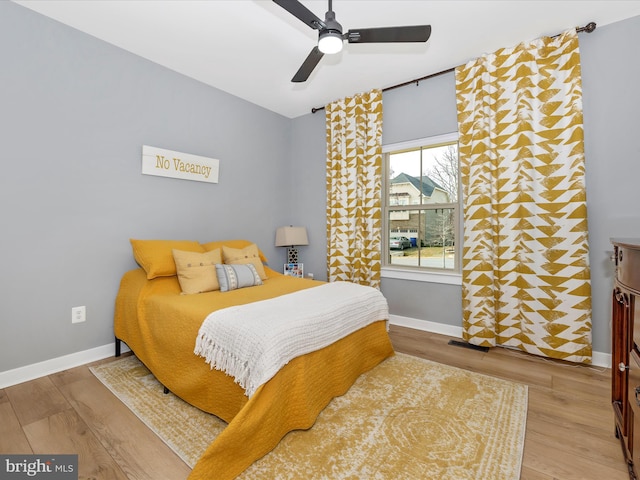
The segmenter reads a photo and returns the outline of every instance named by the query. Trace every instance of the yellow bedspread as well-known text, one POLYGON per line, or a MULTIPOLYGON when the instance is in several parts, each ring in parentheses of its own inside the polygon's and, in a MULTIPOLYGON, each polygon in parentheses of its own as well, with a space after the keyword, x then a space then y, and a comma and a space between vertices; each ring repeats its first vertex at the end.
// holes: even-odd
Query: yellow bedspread
POLYGON ((218 309, 265 299, 322 284, 311 280, 288 277, 266 268, 268 278, 262 286, 241 289, 229 292, 211 292, 194 295, 181 295, 177 277, 164 277, 148 280, 142 268, 124 274, 116 302, 114 325, 115 336, 127 344, 163 385, 186 401, 225 420, 229 425, 208 448, 193 470, 190 479, 233 479, 259 458, 272 450, 288 431, 312 427, 317 416, 333 397, 345 393, 361 373, 368 371, 393 352, 384 321, 374 323, 323 349, 294 359, 249 399, 231 377, 217 370, 211 370, 204 360, 193 353, 198 329, 207 315, 218 309))

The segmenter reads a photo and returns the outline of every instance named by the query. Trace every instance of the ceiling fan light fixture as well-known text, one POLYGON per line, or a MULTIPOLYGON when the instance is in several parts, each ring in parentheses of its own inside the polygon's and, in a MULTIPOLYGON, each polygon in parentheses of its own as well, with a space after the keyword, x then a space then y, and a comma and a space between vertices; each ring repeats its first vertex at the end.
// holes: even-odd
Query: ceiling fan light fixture
POLYGON ((327 54, 333 54, 337 53, 341 51, 343 46, 343 38, 341 32, 332 30, 328 30, 320 33, 318 43, 318 48, 322 53, 327 54))
POLYGON ((295 83, 305 82, 309 77, 325 54, 334 54, 341 51, 345 40, 350 43, 363 44, 371 43, 426 42, 431 34, 431 25, 416 25, 389 27, 383 27, 349 30, 344 35, 342 25, 336 21, 336 15, 332 8, 332 0, 328 0, 328 10, 325 14, 324 22, 298 0, 272 0, 311 28, 318 31, 318 43, 312 49, 294 76, 291 81, 295 83))

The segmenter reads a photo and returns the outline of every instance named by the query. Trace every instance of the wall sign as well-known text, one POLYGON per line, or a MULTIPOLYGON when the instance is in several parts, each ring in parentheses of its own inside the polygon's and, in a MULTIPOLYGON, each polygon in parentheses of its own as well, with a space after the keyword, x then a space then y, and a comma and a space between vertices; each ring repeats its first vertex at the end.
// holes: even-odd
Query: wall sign
POLYGON ((142 158, 142 174, 175 178, 212 183, 218 183, 219 165, 219 160, 215 159, 143 145, 142 158))

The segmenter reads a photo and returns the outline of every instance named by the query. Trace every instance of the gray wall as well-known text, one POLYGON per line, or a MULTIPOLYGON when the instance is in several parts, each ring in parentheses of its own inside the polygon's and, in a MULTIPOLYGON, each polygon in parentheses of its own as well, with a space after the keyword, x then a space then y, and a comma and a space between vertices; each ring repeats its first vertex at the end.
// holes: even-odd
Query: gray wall
MULTIPOLYGON (((598 28, 591 34, 580 33, 583 85, 583 97, 587 175, 587 192, 593 301, 593 343, 595 351, 610 353, 610 295, 613 279, 613 268, 608 256, 613 252, 608 238, 618 236, 640 236, 640 149, 638 137, 640 98, 636 84, 640 74, 640 64, 629 52, 632 45, 640 45, 640 16, 628 20, 598 28)), ((454 74, 450 73, 401 88, 385 92, 383 96, 384 123, 383 128, 383 143, 388 144, 456 131, 455 94, 454 74)), ((390 279, 382 279, 382 290, 389 301, 391 314, 461 327, 461 288, 455 286, 390 279)), ((295 119, 293 129, 301 140, 292 150, 292 157, 305 165, 296 165, 297 170, 319 172, 317 177, 308 177, 308 182, 297 186, 300 192, 324 192, 324 177, 320 172, 319 164, 324 164, 324 114, 316 113, 295 119), (315 115, 323 119, 310 120, 315 115)), ((325 225, 324 219, 315 216, 319 202, 325 204, 324 197, 303 194, 296 207, 299 212, 313 211, 307 223, 311 230, 321 232, 325 225)), ((327 254, 323 242, 314 243, 304 255, 316 260, 327 254)))
POLYGON ((640 16, 597 29, 592 34, 580 34, 580 43, 582 64, 587 192, 591 271, 592 277, 594 350, 610 352, 611 291, 613 287, 614 267, 610 259, 613 252, 610 237, 640 237, 640 160, 639 131, 640 93, 637 86, 640 75, 640 65, 636 48, 640 43, 640 16))
POLYGON ((0 372, 108 344, 113 341, 113 305, 120 279, 124 271, 135 267, 128 238, 192 239, 202 242, 240 237, 255 240, 278 269, 284 261, 284 251, 273 246, 276 226, 289 223, 290 193, 286 184, 291 120, 185 77, 10 2, 0 1, 0 192, 2 272, 0 295, 0 372), (220 159, 220 183, 215 184, 141 175, 141 149, 144 144, 220 159), (71 307, 86 305, 87 322, 71 324, 71 307))
POLYGON ((299 256, 304 265, 305 274, 313 273, 315 279, 326 280, 327 276, 326 258, 327 254, 326 227, 326 142, 325 115, 323 110, 314 114, 305 115, 294 120, 291 131, 290 158, 290 190, 291 217, 293 222, 307 227, 310 245, 299 248, 299 256))

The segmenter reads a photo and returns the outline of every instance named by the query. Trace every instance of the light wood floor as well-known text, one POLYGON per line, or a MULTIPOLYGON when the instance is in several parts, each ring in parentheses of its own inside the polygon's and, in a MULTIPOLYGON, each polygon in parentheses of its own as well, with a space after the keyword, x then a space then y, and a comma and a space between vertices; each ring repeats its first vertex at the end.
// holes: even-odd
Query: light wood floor
MULTIPOLYGON (((607 369, 576 366, 543 359, 504 349, 494 349, 486 353, 448 345, 449 337, 393 326, 390 333, 396 350, 454 366, 515 381, 529 385, 529 403, 525 447, 521 479, 526 480, 625 480, 629 478, 619 442, 614 436, 613 417, 610 401, 610 377, 607 369)), ((134 479, 175 480, 186 479, 190 470, 174 453, 147 428, 90 373, 87 365, 0 390, 0 453, 79 454, 79 479, 134 479)))

